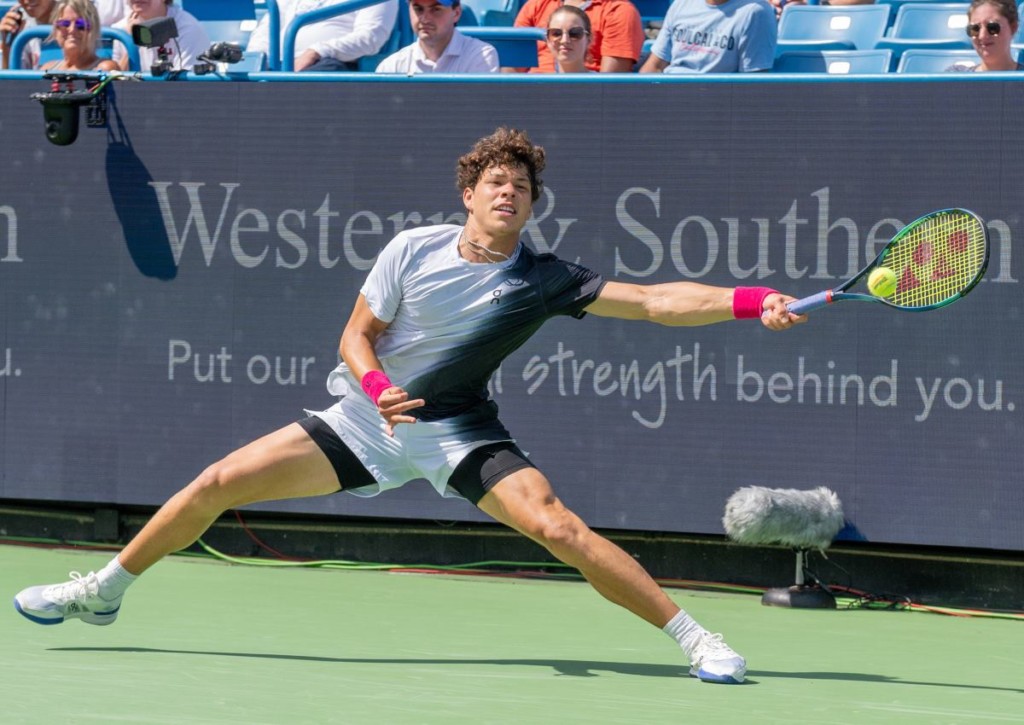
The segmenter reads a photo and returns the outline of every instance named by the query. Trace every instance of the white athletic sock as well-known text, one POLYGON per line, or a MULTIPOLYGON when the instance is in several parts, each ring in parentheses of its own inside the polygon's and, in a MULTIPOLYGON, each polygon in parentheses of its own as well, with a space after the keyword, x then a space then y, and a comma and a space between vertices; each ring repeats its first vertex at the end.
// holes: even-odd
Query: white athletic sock
POLYGON ((99 585, 99 596, 107 601, 112 600, 124 594, 125 590, 134 582, 137 576, 130 573, 121 566, 116 556, 102 569, 96 574, 99 585))
POLYGON ((680 646, 689 659, 695 647, 706 630, 688 615, 684 610, 680 610, 663 628, 664 632, 674 639, 680 646))

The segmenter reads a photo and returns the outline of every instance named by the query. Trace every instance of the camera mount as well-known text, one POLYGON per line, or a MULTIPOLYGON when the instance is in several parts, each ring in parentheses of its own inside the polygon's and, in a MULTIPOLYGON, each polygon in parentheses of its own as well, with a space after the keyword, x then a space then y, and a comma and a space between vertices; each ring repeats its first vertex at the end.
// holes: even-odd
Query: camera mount
POLYGON ((158 76, 164 75, 172 71, 171 50, 165 45, 179 36, 176 21, 171 17, 165 16, 139 22, 132 26, 132 38, 137 47, 156 48, 158 60, 150 68, 151 75, 158 76))
POLYGON ((84 106, 86 110, 86 126, 91 127, 104 127, 107 122, 107 107, 106 86, 115 77, 104 74, 74 73, 47 73, 43 77, 51 81, 51 89, 48 93, 32 93, 31 98, 40 102, 43 107, 46 139, 57 145, 70 145, 77 139, 79 128, 79 108, 84 106), (85 90, 75 90, 75 81, 85 81, 85 90), (95 84, 90 88, 89 83, 95 84))
POLYGON ((205 75, 217 71, 217 63, 232 64, 240 62, 244 56, 242 48, 239 44, 231 42, 215 42, 211 47, 196 59, 201 62, 194 64, 192 71, 197 75, 205 75))

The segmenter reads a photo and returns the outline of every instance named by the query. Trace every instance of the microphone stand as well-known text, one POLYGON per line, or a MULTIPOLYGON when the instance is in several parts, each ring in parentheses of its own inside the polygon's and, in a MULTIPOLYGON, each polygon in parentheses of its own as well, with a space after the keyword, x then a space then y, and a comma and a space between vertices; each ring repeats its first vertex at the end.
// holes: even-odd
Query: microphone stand
POLYGON ((816 576, 806 568, 806 561, 809 550, 797 548, 796 553, 795 585, 785 588, 776 588, 768 589, 762 597, 762 604, 766 606, 773 606, 797 608, 836 609, 836 601, 834 596, 828 588, 818 580, 816 576), (812 580, 812 584, 806 584, 807 576, 812 580))

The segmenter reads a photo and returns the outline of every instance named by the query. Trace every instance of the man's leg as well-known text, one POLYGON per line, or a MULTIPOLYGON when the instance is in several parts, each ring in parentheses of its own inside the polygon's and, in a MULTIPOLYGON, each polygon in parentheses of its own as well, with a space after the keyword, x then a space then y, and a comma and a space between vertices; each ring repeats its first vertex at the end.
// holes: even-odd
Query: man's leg
POLYGON ((335 471, 322 451, 298 424, 292 424, 240 448, 206 469, 191 483, 168 500, 118 556, 122 566, 133 575, 138 575, 165 556, 182 549, 196 541, 222 513, 232 508, 257 502, 324 495, 338 491, 340 487, 335 471))
POLYGON ((191 483, 172 497, 152 518, 122 552, 101 571, 82 577, 73 571, 71 581, 56 585, 29 587, 15 597, 15 607, 27 618, 41 624, 58 624, 69 618, 79 618, 90 624, 111 624, 116 618, 124 591, 134 578, 167 555, 191 545, 226 510, 254 502, 329 494, 339 490, 338 476, 326 456, 300 425, 291 424, 237 450, 206 469, 191 483))
POLYGON ((709 634, 676 605, 638 563, 618 546, 594 532, 556 497, 546 477, 535 468, 523 468, 502 479, 477 503, 478 507, 493 518, 520 532, 543 546, 561 561, 576 568, 602 596, 632 612, 675 638, 692 662, 691 674, 705 681, 732 683, 742 682, 745 671, 745 661, 721 642, 720 636, 709 634))

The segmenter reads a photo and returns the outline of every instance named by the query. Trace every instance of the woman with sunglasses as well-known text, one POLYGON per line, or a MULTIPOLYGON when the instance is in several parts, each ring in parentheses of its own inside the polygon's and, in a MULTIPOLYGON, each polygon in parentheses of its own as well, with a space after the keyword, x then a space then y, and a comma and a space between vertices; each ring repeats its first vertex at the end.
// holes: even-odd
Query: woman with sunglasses
POLYGON ((592 72, 585 66, 591 41, 591 26, 589 17, 579 8, 569 5, 563 5, 550 16, 546 30, 546 43, 554 59, 556 73, 583 73, 592 72))
POLYGON ((980 63, 957 62, 945 70, 956 72, 1016 71, 1024 70, 1024 66, 1017 62, 1017 52, 1011 47, 1012 40, 1019 27, 1018 9, 1014 0, 974 0, 968 8, 968 23, 966 30, 974 48, 980 59, 980 63))
POLYGON ((106 71, 117 70, 118 66, 113 60, 100 58, 97 52, 100 40, 100 22, 98 13, 91 0, 62 0, 58 5, 51 36, 61 48, 63 53, 63 59, 48 62, 42 66, 42 70, 53 71, 106 71))

